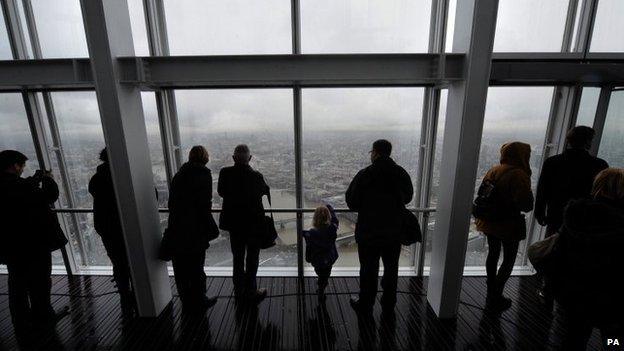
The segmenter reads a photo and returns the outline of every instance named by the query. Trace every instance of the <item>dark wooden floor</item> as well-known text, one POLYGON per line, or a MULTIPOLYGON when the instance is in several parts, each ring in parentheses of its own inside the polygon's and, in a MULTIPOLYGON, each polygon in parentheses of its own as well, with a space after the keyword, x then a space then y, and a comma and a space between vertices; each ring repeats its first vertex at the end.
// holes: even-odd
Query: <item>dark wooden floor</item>
MULTIPOLYGON (((54 332, 33 336, 26 341, 40 349, 93 350, 175 350, 229 349, 248 350, 353 350, 357 349, 444 350, 541 350, 556 347, 559 342, 556 314, 550 312, 539 301, 535 293, 535 277, 512 277, 505 293, 515 301, 512 308, 498 316, 484 311, 485 297, 485 279, 478 277, 464 277, 459 316, 455 322, 440 322, 427 307, 425 294, 426 279, 401 277, 396 312, 393 316, 381 316, 379 305, 375 307, 374 320, 359 320, 348 304, 349 294, 358 290, 357 278, 333 278, 330 283, 327 300, 324 306, 318 303, 315 295, 297 295, 297 279, 281 277, 259 278, 259 285, 267 288, 270 296, 256 308, 245 308, 237 305, 231 296, 232 286, 231 278, 208 278, 208 293, 221 297, 216 305, 204 314, 193 316, 183 315, 178 297, 157 319, 123 318, 118 303, 118 297, 109 277, 93 276, 79 276, 71 280, 64 276, 53 276, 53 301, 56 310, 68 305, 72 312, 57 324, 54 332)), ((9 315, 6 276, 2 275, 0 281, 0 348, 11 350, 19 348, 9 315)), ((314 292, 315 280, 310 278, 305 281, 306 292, 314 292)), ((597 349, 600 341, 595 331, 588 349, 597 349)))

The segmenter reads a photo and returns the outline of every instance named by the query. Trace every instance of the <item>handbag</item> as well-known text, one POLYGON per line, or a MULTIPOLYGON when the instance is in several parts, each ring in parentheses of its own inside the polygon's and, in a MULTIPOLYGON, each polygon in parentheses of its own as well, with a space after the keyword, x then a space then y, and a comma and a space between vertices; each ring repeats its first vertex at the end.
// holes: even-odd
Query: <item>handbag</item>
POLYGON ((47 220, 49 228, 51 228, 50 233, 46 237, 46 246, 50 252, 63 248, 68 242, 68 240, 63 231, 60 225, 57 214, 52 211, 52 207, 47 207, 46 212, 47 220))
MULTIPOLYGON (((276 240, 278 236, 275 226, 274 221, 273 213, 271 210, 270 216, 264 215, 263 220, 263 226, 261 232, 260 231, 259 245, 258 245, 260 249, 267 249, 276 245, 276 240)), ((268 202, 270 207, 272 208, 270 192, 267 195, 268 202)))
POLYGON ((409 246, 417 242, 422 242, 422 234, 420 225, 418 219, 414 213, 404 207, 401 212, 403 223, 400 240, 402 245, 409 246))
POLYGON ((530 245, 527 250, 527 255, 529 260, 535 269, 539 272, 543 272, 547 270, 554 257, 555 248, 559 240, 560 233, 556 233, 546 238, 536 242, 530 245))
POLYGON ((166 228, 164 232, 161 240, 161 244, 159 249, 158 256, 159 259, 165 261, 171 261, 175 253, 175 247, 176 249, 175 240, 175 236, 171 232, 170 228, 166 228))

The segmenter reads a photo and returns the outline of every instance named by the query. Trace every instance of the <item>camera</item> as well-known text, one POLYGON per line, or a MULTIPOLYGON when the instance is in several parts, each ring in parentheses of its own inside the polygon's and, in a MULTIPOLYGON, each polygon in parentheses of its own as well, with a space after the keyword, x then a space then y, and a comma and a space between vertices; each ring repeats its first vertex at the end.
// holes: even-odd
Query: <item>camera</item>
POLYGON ((39 169, 40 170, 36 170, 34 175, 33 177, 37 179, 41 179, 44 177, 50 177, 52 172, 51 170, 39 169))

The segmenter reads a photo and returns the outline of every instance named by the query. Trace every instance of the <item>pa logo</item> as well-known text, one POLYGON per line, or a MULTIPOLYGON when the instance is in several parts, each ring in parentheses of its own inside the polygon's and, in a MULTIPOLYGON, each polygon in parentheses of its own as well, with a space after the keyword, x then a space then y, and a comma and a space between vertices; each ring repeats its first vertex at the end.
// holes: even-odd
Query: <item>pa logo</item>
POLYGON ((607 346, 620 346, 620 344, 619 339, 615 338, 608 338, 607 341, 607 346))

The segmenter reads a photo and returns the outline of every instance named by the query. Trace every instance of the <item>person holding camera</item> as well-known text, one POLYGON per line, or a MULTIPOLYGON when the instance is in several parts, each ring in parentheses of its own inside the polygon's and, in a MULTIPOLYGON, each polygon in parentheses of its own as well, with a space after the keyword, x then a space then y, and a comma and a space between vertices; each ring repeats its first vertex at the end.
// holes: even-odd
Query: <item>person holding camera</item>
POLYGON ((49 170, 38 170, 33 177, 22 178, 27 157, 19 151, 5 150, 0 153, 0 222, 2 226, 0 230, 0 263, 7 264, 9 291, 9 306, 16 333, 27 331, 30 327, 41 326, 55 322, 57 317, 50 302, 51 284, 51 251, 58 249, 66 244, 67 240, 62 232, 56 216, 51 209, 52 204, 59 198, 59 189, 49 170))

